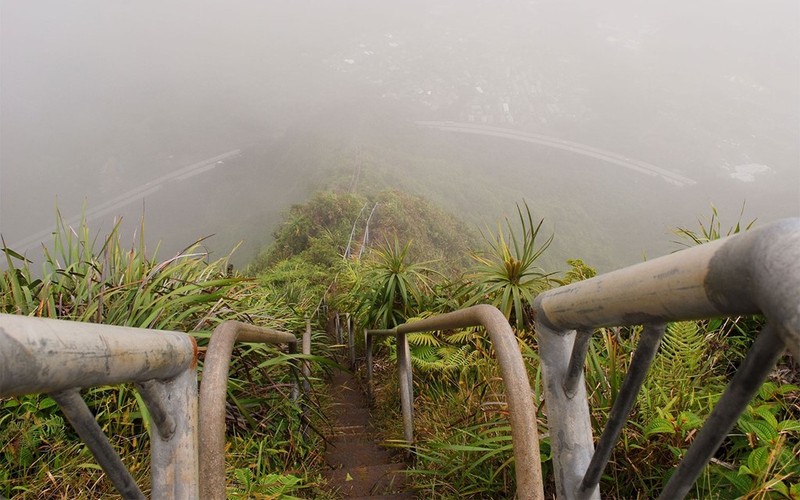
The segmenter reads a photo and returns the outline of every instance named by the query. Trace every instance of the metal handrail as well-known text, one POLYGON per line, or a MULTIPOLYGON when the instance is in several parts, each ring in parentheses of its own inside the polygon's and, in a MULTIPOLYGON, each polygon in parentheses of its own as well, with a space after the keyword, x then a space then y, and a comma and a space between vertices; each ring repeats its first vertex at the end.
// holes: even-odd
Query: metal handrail
MULTIPOLYGON (((199 453, 200 467, 200 486, 201 498, 207 499, 222 500, 226 498, 225 462, 224 450, 225 444, 225 400, 227 392, 228 373, 233 347, 236 342, 247 342, 277 344, 288 344, 290 355, 297 352, 297 340, 294 334, 255 326, 235 321, 226 321, 215 328, 208 345, 204 362, 200 392, 199 424, 201 428, 199 453)), ((296 386, 293 390, 293 399, 297 393, 296 386)), ((305 351, 306 342, 304 337, 303 346, 305 351)), ((306 330, 310 333, 310 323, 306 330)), ((308 345, 310 350, 310 335, 308 345)))
POLYGON ((412 376, 407 334, 438 330, 481 326, 485 328, 494 346, 507 396, 517 483, 517 497, 523 499, 540 499, 544 497, 535 406, 527 373, 516 337, 507 320, 497 308, 487 305, 477 305, 465 309, 401 325, 389 330, 366 330, 368 379, 371 384, 371 349, 373 336, 396 335, 397 343, 401 403, 403 407, 404 438, 409 444, 413 444, 413 411, 412 376))
POLYGON ((684 497, 787 347, 796 359, 800 357, 800 218, 782 220, 763 227, 539 294, 535 301, 536 327, 543 373, 558 498, 599 498, 598 483, 613 446, 626 419, 662 335, 665 322, 762 313, 768 321, 659 498, 670 499, 684 497), (583 367, 590 335, 595 327, 646 325, 627 376, 597 447, 594 452, 587 397, 583 379, 583 367))
POLYGON ((80 388, 134 382, 151 414, 154 433, 151 442, 151 476, 152 496, 158 498, 197 498, 199 494, 197 376, 197 345, 192 337, 183 333, 0 314, 0 397, 9 397, 38 393, 48 393, 54 398, 118 490, 126 498, 145 498, 79 394, 80 388))
POLYGON ((352 316, 348 313, 334 313, 334 332, 337 345, 341 347, 345 345, 345 339, 348 353, 349 366, 351 370, 355 370, 356 366, 355 339, 353 334, 352 321, 352 316), (346 327, 346 340, 344 337, 346 327), (342 316, 344 316, 344 321, 342 321, 342 316))

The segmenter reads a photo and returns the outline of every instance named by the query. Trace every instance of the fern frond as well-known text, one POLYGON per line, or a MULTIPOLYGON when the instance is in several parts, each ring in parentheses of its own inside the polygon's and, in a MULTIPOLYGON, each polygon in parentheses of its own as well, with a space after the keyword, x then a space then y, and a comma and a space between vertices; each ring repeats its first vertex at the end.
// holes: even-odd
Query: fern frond
POLYGON ((465 329, 452 334, 447 336, 445 339, 448 343, 457 344, 464 344, 471 341, 477 334, 474 329, 465 329))
POLYGON ((440 346, 441 342, 438 340, 433 332, 423 332, 421 333, 412 333, 407 335, 408 342, 412 346, 440 346))

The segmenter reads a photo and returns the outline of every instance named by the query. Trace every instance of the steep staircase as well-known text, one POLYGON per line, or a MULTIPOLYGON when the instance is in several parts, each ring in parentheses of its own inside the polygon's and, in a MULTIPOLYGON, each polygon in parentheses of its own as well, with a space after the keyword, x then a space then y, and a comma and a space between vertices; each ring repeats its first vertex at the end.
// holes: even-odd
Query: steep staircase
POLYGON ((377 445, 374 429, 371 424, 367 400, 356 379, 351 373, 344 371, 336 371, 329 384, 334 401, 334 409, 332 433, 328 438, 328 445, 324 456, 331 469, 325 475, 330 488, 345 498, 402 499, 413 499, 414 495, 406 491, 403 472, 405 465, 392 460, 392 452, 377 445))

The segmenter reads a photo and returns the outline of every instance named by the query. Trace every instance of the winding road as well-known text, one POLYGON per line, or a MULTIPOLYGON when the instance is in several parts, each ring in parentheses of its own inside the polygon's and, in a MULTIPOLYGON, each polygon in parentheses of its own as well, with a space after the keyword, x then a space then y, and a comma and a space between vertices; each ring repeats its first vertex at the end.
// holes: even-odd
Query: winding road
POLYGON ((679 186, 696 184, 696 181, 671 171, 652 164, 626 157, 622 155, 583 144, 554 137, 540 134, 484 125, 443 121, 417 121, 416 125, 443 131, 487 136, 532 143, 570 152, 620 166, 647 175, 660 177, 667 182, 679 186))
MULTIPOLYGON (((64 219, 65 225, 73 225, 80 222, 82 215, 87 220, 95 219, 114 212, 129 204, 143 199, 147 196, 163 188, 165 184, 174 181, 182 181, 210 170, 220 165, 222 161, 241 155, 241 149, 236 149, 203 160, 181 168, 137 186, 115 197, 89 209, 87 208, 83 214, 64 219)), ((54 226, 31 235, 10 245, 9 248, 19 252, 23 252, 32 246, 46 239, 56 230, 54 226)))

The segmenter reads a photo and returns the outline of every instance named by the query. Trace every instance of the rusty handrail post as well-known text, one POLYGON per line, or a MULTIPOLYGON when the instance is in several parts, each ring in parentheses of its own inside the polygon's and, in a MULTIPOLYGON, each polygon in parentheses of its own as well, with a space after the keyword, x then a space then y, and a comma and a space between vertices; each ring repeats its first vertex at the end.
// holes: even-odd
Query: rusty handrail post
POLYGON ((415 322, 402 324, 391 330, 367 330, 368 354, 368 375, 370 375, 371 353, 371 337, 379 335, 395 335, 397 339, 398 365, 408 367, 400 373, 401 395, 401 404, 405 398, 409 400, 411 411, 403 410, 405 440, 413 444, 413 423, 407 426, 406 419, 412 418, 413 401, 410 359, 406 334, 436 330, 483 326, 489 335, 495 349, 507 397, 517 480, 517 497, 521 499, 540 499, 544 497, 535 406, 528 376, 516 337, 507 320, 497 308, 487 305, 477 305, 462 310, 431 317, 415 322))
MULTIPOLYGON (((311 337, 312 331, 310 318, 306 315, 305 322, 305 328, 302 339, 302 354, 308 357, 311 353, 311 337)), ((302 368, 301 372, 303 379, 303 391, 307 397, 311 389, 310 387, 311 365, 309 359, 304 359, 301 364, 302 368)))
MULTIPOLYGON (((310 381, 311 373, 311 364, 309 359, 300 360, 301 366, 302 390, 303 396, 300 402, 301 414, 301 418, 303 423, 302 430, 303 436, 307 438, 309 425, 308 416, 309 401, 311 392, 311 385, 310 381)), ((301 351, 304 356, 310 356, 311 352, 311 336, 312 332, 310 316, 305 315, 305 327, 302 338, 302 347, 301 351)))
POLYGON ((411 333, 476 326, 483 326, 489 335, 495 350, 508 401, 509 420, 511 427, 513 449, 517 482, 517 497, 521 499, 544 499, 536 412, 529 380, 517 339, 507 320, 497 308, 487 305, 477 305, 460 310, 401 325, 396 328, 398 333, 411 333))
POLYGON ((200 463, 200 497, 204 499, 226 499, 226 494, 224 444, 225 446, 225 400, 227 393, 228 373, 234 342, 285 343, 296 350, 296 337, 291 333, 258 327, 235 321, 225 321, 214 330, 207 349, 200 388, 199 426, 202 430, 199 449, 200 463))
POLYGON ((410 446, 414 446, 413 405, 413 376, 409 346, 406 334, 398 332, 397 328, 392 329, 365 330, 368 399, 371 403, 373 393, 372 380, 373 373, 372 360, 372 354, 373 336, 394 336, 396 340, 396 349, 403 429, 404 440, 410 446))
POLYGON ((367 383, 368 399, 371 404, 374 394, 372 381, 373 377, 373 353, 374 337, 379 336, 396 336, 396 329, 391 329, 374 330, 364 329, 365 343, 365 360, 367 376, 367 383))
POLYGON ((347 313, 346 316, 347 333, 350 368, 351 370, 355 370, 356 366, 355 345, 355 340, 353 332, 353 327, 351 314, 347 313))
POLYGON ((95 455, 97 460, 126 498, 138 498, 142 492, 124 476, 129 476, 105 437, 78 393, 79 388, 132 382, 141 387, 161 387, 156 391, 142 391, 146 404, 160 413, 154 420, 155 431, 151 437, 151 495, 160 498, 197 498, 199 494, 199 479, 197 423, 197 382, 196 373, 197 347, 193 338, 183 333, 0 314, 0 398, 37 393, 48 393, 52 395, 95 455))
POLYGON ((373 365, 372 360, 373 356, 372 352, 373 340, 372 335, 369 334, 369 330, 364 329, 365 353, 365 364, 367 384, 367 396, 369 405, 373 404, 374 395, 372 379, 373 379, 373 365))
POLYGON ((413 374, 411 366, 411 359, 409 346, 406 334, 398 331, 396 334, 396 346, 400 395, 404 434, 404 439, 409 446, 414 446, 413 405, 413 374))
POLYGON ((685 496, 713 453, 730 430, 781 354, 787 347, 796 359, 800 356, 800 218, 782 220, 759 228, 542 293, 535 299, 536 327, 543 370, 558 498, 599 498, 596 482, 599 467, 605 466, 605 459, 592 462, 591 477, 584 477, 595 452, 582 372, 567 374, 573 343, 577 342, 575 359, 579 359, 587 339, 573 340, 576 335, 587 336, 597 327, 625 326, 761 313, 767 318, 767 327, 761 333, 662 493, 662 498, 681 498, 685 496))
POLYGON ((341 324, 340 313, 336 312, 334 316, 335 326, 335 336, 337 345, 342 345, 343 341, 342 332, 342 328, 341 324))

